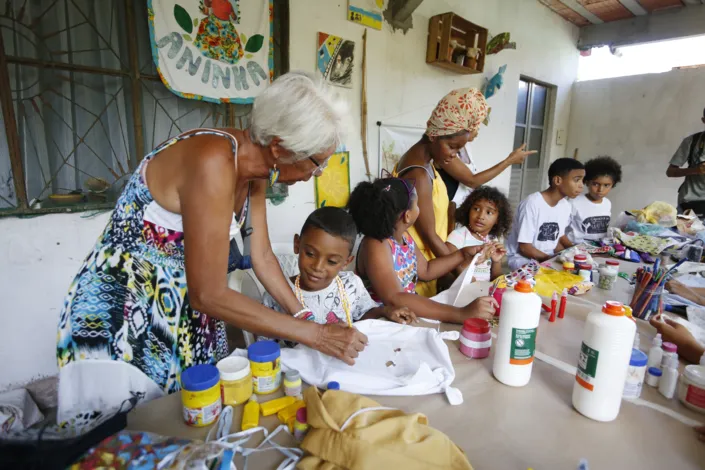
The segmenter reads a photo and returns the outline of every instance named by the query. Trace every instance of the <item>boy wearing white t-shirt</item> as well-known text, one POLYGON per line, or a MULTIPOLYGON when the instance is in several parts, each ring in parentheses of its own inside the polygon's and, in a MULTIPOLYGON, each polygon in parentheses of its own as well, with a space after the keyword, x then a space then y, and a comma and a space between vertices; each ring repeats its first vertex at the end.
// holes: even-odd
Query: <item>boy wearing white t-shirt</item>
POLYGON ((567 247, 580 243, 586 240, 597 241, 606 238, 611 219, 611 202, 606 196, 621 180, 621 165, 610 157, 604 156, 589 160, 585 165, 585 178, 584 182, 588 189, 588 193, 581 195, 570 201, 572 206, 571 223, 560 243, 567 247))
POLYGON ((546 261, 565 248, 559 241, 564 234, 569 224, 572 210, 570 204, 565 198, 574 198, 581 194, 585 172, 583 164, 572 158, 561 158, 552 163, 548 172, 550 187, 544 191, 533 193, 521 202, 516 212, 507 248, 510 268, 514 270, 524 265, 533 259, 541 262, 546 261))

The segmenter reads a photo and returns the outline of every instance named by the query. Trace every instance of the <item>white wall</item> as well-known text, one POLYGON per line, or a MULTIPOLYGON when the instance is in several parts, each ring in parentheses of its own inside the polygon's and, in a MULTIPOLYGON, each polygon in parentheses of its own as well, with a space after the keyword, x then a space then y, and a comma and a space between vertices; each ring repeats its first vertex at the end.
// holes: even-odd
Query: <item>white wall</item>
POLYGON ((667 202, 675 206, 677 202, 677 190, 683 179, 667 178, 665 173, 671 158, 684 137, 704 129, 700 120, 705 106, 705 68, 678 70, 664 73, 615 78, 575 83, 569 129, 568 149, 579 148, 579 157, 583 162, 597 155, 610 155, 622 164, 623 183, 612 191, 609 197, 612 201, 614 214, 624 210, 641 208, 656 200, 667 202))
MULTIPOLYGON (((406 34, 395 32, 385 23, 383 31, 368 30, 368 150, 372 173, 377 174, 377 120, 389 124, 424 125, 431 111, 440 98, 456 87, 481 86, 484 77, 452 74, 425 63, 428 20, 432 15, 453 11, 495 33, 510 31, 519 48, 488 57, 485 76, 491 76, 503 64, 508 64, 504 87, 489 101, 493 109, 490 127, 483 128, 473 146, 473 154, 480 169, 488 168, 505 157, 512 149, 518 80, 523 75, 558 86, 554 107, 555 119, 549 133, 549 157, 553 159, 566 155, 566 147, 554 145, 556 129, 567 129, 570 106, 570 92, 577 73, 577 29, 534 0, 460 0, 448 1, 426 0, 413 15, 414 27, 406 34)), ((0 219, 0 345, 0 389, 56 372, 54 352, 57 319, 68 285, 105 223, 107 215, 85 220, 75 213, 26 219, 0 219)), ((341 89, 351 103, 351 126, 346 145, 351 154, 351 181, 353 185, 364 178, 360 133, 360 75, 362 27, 345 20, 346 1, 297 0, 292 2, 290 35, 290 64, 292 69, 315 70, 316 40, 318 31, 339 35, 357 42, 355 89, 341 89)), ((313 181, 292 186, 288 200, 280 206, 269 206, 270 235, 274 242, 289 243, 309 213, 314 209, 313 181)), ((509 171, 491 183, 506 190, 509 186, 509 171)))

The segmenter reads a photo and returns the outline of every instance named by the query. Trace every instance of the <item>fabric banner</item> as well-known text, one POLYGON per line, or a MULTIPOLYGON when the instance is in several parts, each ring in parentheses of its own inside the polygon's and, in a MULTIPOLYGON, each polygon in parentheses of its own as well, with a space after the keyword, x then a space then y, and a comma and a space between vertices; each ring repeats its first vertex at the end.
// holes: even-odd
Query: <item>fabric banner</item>
POLYGON ((273 7, 272 0, 250 0, 246 2, 235 0, 148 0, 149 21, 152 56, 161 79, 168 89, 180 97, 219 103, 249 104, 273 78, 273 48, 272 31, 273 7))
POLYGON ((415 143, 419 141, 425 132, 425 128, 389 126, 382 125, 380 128, 380 145, 378 158, 380 171, 383 169, 391 173, 395 165, 400 159, 415 143))

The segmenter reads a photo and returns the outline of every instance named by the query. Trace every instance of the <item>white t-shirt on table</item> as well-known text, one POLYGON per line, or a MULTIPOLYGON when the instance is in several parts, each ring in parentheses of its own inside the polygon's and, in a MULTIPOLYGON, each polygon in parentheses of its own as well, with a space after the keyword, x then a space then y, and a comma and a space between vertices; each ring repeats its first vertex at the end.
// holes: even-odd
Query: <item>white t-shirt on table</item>
POLYGON ((559 240, 564 234, 570 222, 572 210, 572 206, 567 199, 561 199, 553 208, 547 203, 539 191, 530 195, 521 202, 515 214, 511 233, 508 239, 507 247, 509 266, 513 270, 518 268, 531 261, 519 254, 519 243, 530 243, 537 249, 549 255, 553 255, 559 240))
POLYGON ((590 200, 587 196, 583 194, 569 201, 572 207, 571 221, 570 225, 566 231, 568 238, 574 243, 580 243, 585 240, 593 240, 597 241, 606 237, 611 218, 611 202, 606 197, 598 204, 590 200))
MULTIPOLYGON (((484 242, 476 238, 467 227, 461 226, 450 233, 446 241, 459 249, 467 247, 483 245, 484 242)), ((475 270, 474 277, 476 281, 491 281, 491 260, 486 260, 484 263, 476 265, 475 270)), ((496 237, 489 235, 487 239, 491 242, 497 241, 496 237)))

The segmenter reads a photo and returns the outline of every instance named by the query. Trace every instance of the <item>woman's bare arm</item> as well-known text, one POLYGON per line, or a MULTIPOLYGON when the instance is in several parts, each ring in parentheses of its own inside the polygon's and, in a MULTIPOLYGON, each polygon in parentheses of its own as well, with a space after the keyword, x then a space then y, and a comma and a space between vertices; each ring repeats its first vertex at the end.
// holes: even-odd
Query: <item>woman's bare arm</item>
POLYGON ((178 190, 184 227, 185 261, 189 300, 193 308, 215 318, 219 319, 256 334, 287 339, 303 343, 324 353, 341 359, 350 364, 367 343, 366 337, 354 329, 344 328, 333 329, 278 313, 227 287, 227 266, 229 246, 229 228, 234 207, 235 173, 232 153, 222 151, 222 146, 206 146, 196 158, 186 158, 183 170, 188 177, 178 190))
POLYGON ((466 164, 462 162, 459 158, 454 158, 446 165, 440 165, 440 167, 453 177, 456 181, 474 189, 494 179, 506 169, 515 164, 520 164, 525 160, 527 156, 536 153, 536 151, 525 151, 526 144, 516 149, 504 160, 490 168, 474 175, 466 164))
POLYGON ((300 311, 303 307, 296 298, 288 283, 279 263, 272 249, 268 233, 268 228, 266 216, 266 181, 257 181, 252 183, 251 202, 251 219, 253 231, 251 235, 251 254, 254 272, 268 293, 273 297, 275 301, 292 315, 300 311))

